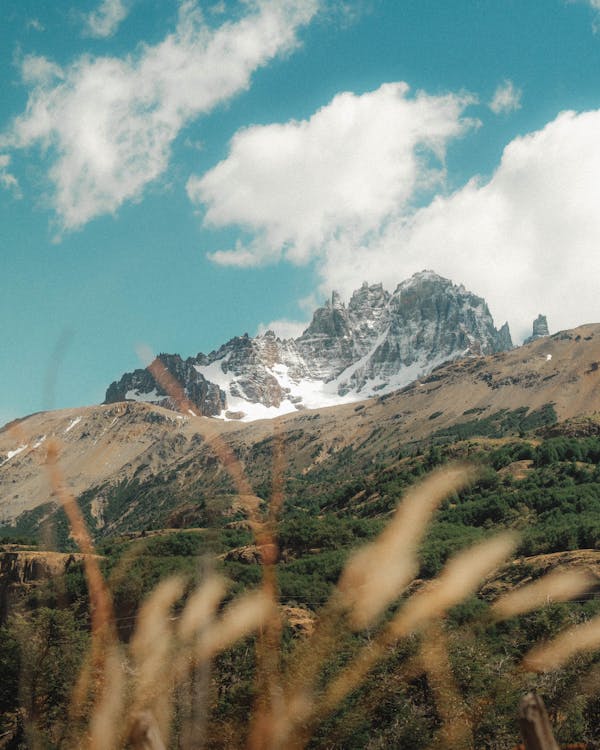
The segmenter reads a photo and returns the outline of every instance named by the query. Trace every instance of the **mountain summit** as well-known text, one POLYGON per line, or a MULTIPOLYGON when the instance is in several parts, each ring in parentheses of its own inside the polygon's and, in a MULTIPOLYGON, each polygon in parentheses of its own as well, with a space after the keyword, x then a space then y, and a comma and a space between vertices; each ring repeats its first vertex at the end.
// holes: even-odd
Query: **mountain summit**
MULTIPOLYGON (((245 421, 271 417, 305 408, 316 408, 364 399, 401 388, 445 362, 463 357, 495 353, 513 348, 508 323, 497 331, 485 300, 431 271, 423 271, 402 282, 391 295, 382 285, 365 283, 353 293, 347 306, 334 291, 330 300, 314 312, 311 323, 299 338, 281 340, 272 330, 252 338, 246 334, 232 339, 215 351, 184 360, 178 355, 160 354, 158 358, 167 371, 183 386, 186 396, 198 408, 198 414, 245 421)), ((129 400, 148 402, 174 408, 172 400, 148 370, 140 369, 124 375, 107 389, 105 403, 129 400)))

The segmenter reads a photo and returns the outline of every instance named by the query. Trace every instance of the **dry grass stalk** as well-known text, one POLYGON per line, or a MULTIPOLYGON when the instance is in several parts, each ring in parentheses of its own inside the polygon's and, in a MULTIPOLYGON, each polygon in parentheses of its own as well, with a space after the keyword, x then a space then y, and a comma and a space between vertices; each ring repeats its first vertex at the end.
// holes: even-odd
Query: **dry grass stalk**
POLYGON ((214 621, 217 609, 227 590, 227 582, 221 577, 210 573, 207 579, 189 596, 177 626, 178 643, 173 668, 173 681, 178 687, 182 726, 180 743, 182 750, 190 750, 201 745, 206 723, 206 709, 210 664, 205 661, 196 664, 193 654, 206 628, 214 621))
POLYGON ((273 747, 284 747, 288 750, 304 746, 300 738, 295 745, 291 745, 291 738, 295 733, 297 727, 307 722, 310 717, 314 716, 317 709, 315 699, 317 692, 316 685, 320 671, 329 658, 339 650, 340 644, 347 632, 347 624, 344 618, 346 611, 346 604, 337 588, 321 610, 313 634, 297 646, 287 672, 287 686, 285 692, 284 711, 276 717, 273 747))
MULTIPOLYGON (((275 439, 274 444, 273 486, 269 516, 266 522, 260 517, 258 510, 260 503, 256 501, 242 466, 228 445, 216 434, 206 437, 221 463, 233 479, 240 500, 250 521, 256 543, 261 551, 263 566, 263 589, 265 596, 275 604, 278 599, 275 568, 278 552, 274 528, 283 505, 284 493, 284 470, 285 462, 284 441, 278 430, 278 423, 274 422, 275 439)), ((282 630, 281 616, 273 605, 271 616, 261 630, 257 644, 258 676, 260 683, 257 687, 258 702, 254 710, 255 724, 250 734, 252 747, 260 748, 269 716, 273 710, 271 704, 278 698, 280 677, 278 662, 279 642, 282 630)), ((196 407, 187 398, 181 385, 168 371, 164 364, 156 357, 147 368, 156 380, 175 402, 179 410, 196 416, 196 407)))
MULTIPOLYGON (((189 400, 182 385, 177 380, 168 370, 162 361, 158 358, 154 358, 146 367, 157 382, 174 402, 178 411, 197 418, 197 406, 189 400)), ((245 475, 242 465, 228 445, 222 440, 218 434, 204 436, 209 441, 221 463, 231 476, 238 492, 241 497, 253 494, 253 490, 245 475)), ((142 359, 149 360, 145 352, 140 352, 142 359)), ((250 514, 253 510, 248 508, 250 514)))
POLYGON ((595 650, 600 648, 600 616, 596 616, 589 621, 569 628, 547 643, 533 648, 525 656, 523 660, 523 666, 527 671, 542 672, 551 671, 559 668, 573 656, 579 652, 586 652, 595 650))
POLYGON ((185 643, 190 641, 198 635, 214 618, 217 608, 227 591, 227 582, 222 576, 212 575, 199 586, 188 598, 184 609, 179 620, 177 631, 178 637, 185 643))
POLYGON ((101 572, 91 537, 88 531, 81 511, 74 497, 65 487, 62 473, 58 464, 59 446, 56 440, 50 440, 47 449, 47 467, 52 490, 63 508, 69 522, 72 537, 84 555, 84 566, 90 597, 91 608, 92 634, 106 633, 114 621, 114 616, 111 597, 101 572))
POLYGON ((132 728, 130 734, 130 740, 131 744, 135 750, 166 750, 166 747, 161 736, 156 720, 150 711, 146 710, 137 713, 132 716, 132 728))
POLYGON ((378 618, 388 605, 398 597, 409 582, 415 577, 418 570, 417 550, 434 511, 444 498, 466 486, 474 477, 473 469, 462 466, 437 470, 421 483, 408 491, 391 521, 377 539, 354 554, 346 566, 340 579, 339 588, 350 611, 350 621, 356 629, 368 627, 378 618))
POLYGON ((567 601, 587 592, 595 584, 595 579, 589 572, 582 570, 555 570, 532 583, 520 587, 504 595, 494 602, 491 608, 491 613, 494 618, 499 620, 506 619, 531 611, 551 602, 567 601))
POLYGON ((437 711, 442 721, 442 726, 434 743, 436 747, 470 750, 474 747, 473 736, 469 713, 456 684, 449 659, 449 650, 446 635, 439 622, 433 622, 425 629, 421 645, 421 660, 434 696, 437 711))
POLYGON ((266 750, 273 747, 276 717, 283 712, 283 693, 281 683, 280 650, 283 625, 279 602, 279 592, 276 573, 276 564, 279 553, 279 548, 276 531, 284 502, 285 472, 286 463, 285 442, 279 423, 276 419, 273 423, 273 459, 271 495, 267 520, 259 534, 255 532, 255 536, 262 541, 262 553, 263 573, 262 588, 264 593, 272 602, 272 615, 259 631, 256 647, 257 670, 255 702, 247 744, 249 750, 266 750))
MULTIPOLYGON (((444 497, 466 485, 473 478, 473 469, 460 466, 438 471, 407 494, 389 526, 374 543, 368 545, 353 556, 342 573, 338 589, 328 604, 313 636, 300 652, 308 658, 301 666, 295 659, 296 673, 286 695, 286 719, 279 723, 280 745, 284 731, 288 736, 294 734, 294 727, 332 711, 343 698, 359 686, 373 666, 384 657, 387 649, 399 637, 389 627, 359 654, 347 669, 330 684, 321 698, 315 699, 315 681, 321 667, 327 658, 339 648, 340 632, 344 628, 342 616, 350 607, 349 620, 355 628, 370 623, 398 595, 415 573, 417 547, 433 512, 444 497), (390 575, 391 583, 382 580, 382 569, 390 575)), ((296 746, 304 746, 302 738, 296 746)), ((488 571, 485 567, 479 579, 488 571)))
POLYGON ((424 624, 441 616, 447 611, 473 593, 484 578, 496 569, 510 554, 515 549, 517 538, 513 533, 502 533, 457 554, 450 560, 437 578, 417 592, 389 625, 390 635, 397 639, 417 630, 424 624))
POLYGON ((173 652, 173 625, 170 618, 172 605, 183 595, 184 583, 180 577, 172 577, 160 582, 143 604, 138 615, 136 628, 130 644, 130 649, 135 675, 134 691, 132 704, 134 712, 149 710, 156 719, 159 732, 164 739, 168 736, 171 708, 170 703, 172 688, 172 682, 170 675, 173 652))
POLYGON ((180 745, 181 750, 192 750, 201 746, 206 733, 209 683, 210 677, 210 664, 205 662, 198 665, 191 663, 190 653, 201 636, 202 632, 215 617, 217 609, 227 590, 227 583, 222 577, 215 575, 209 567, 205 566, 208 578, 189 596, 176 630, 179 642, 176 655, 174 673, 178 688, 177 696, 181 720, 180 745))
POLYGON ((328 687, 321 704, 324 710, 331 711, 363 682, 369 671, 384 658, 387 652, 400 638, 405 637, 441 617, 450 609, 476 590, 479 583, 505 560, 515 546, 515 537, 511 534, 503 534, 458 554, 450 560, 437 578, 414 594, 372 643, 361 652, 328 687))
POLYGON ((519 724, 525 743, 525 748, 533 750, 560 750, 558 745, 554 737, 548 716, 543 702, 541 698, 533 693, 528 693, 522 700, 519 709, 519 724))
POLYGON ((125 677, 123 669, 123 656, 118 646, 113 646, 107 649, 105 664, 105 686, 101 698, 97 703, 91 717, 89 747, 93 750, 111 750, 122 745, 123 712, 125 700, 125 677))
MULTIPOLYGON (((104 714, 111 703, 112 684, 108 669, 110 655, 117 641, 112 598, 101 571, 92 540, 79 507, 73 495, 66 489, 58 461, 60 449, 57 440, 50 440, 48 444, 46 465, 53 494, 57 497, 67 517, 73 538, 83 554, 83 561, 90 601, 91 632, 92 638, 89 660, 84 666, 77 681, 69 713, 77 718, 91 693, 94 703, 91 716, 104 714)), ((90 746, 94 748, 95 735, 91 733, 90 746)))
POLYGON ((224 611, 222 616, 208 627, 200 638, 194 650, 192 655, 195 662, 206 661, 248 635, 264 626, 273 613, 273 601, 261 590, 242 595, 232 602, 224 611))

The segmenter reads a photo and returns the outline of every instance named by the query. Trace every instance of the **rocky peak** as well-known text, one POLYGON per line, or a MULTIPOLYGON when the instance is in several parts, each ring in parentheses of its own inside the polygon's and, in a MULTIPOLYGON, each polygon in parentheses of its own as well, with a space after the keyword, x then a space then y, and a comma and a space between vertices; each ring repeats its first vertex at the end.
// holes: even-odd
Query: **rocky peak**
POLYGON ((370 285, 365 281, 358 290, 353 293, 348 304, 348 310, 355 313, 367 310, 378 310, 384 308, 389 301, 390 295, 383 287, 382 283, 370 285))
POLYGON ((334 290, 332 291, 330 307, 335 310, 341 310, 339 311, 345 310, 345 306, 338 291, 334 290))
POLYGON ((533 322, 532 327, 532 335, 525 340, 524 344, 530 343, 538 339, 549 335, 549 330, 546 315, 539 314, 533 322))
MULTIPOLYGON (((196 369, 197 360, 190 358, 184 361, 179 355, 159 354, 157 359, 177 382, 182 385, 186 398, 197 406, 201 414, 213 416, 220 414, 225 405, 225 395, 216 384, 208 381, 196 369)), ((112 383, 107 389, 104 404, 128 400, 153 403, 176 410, 177 406, 161 384, 154 377, 149 369, 140 368, 125 374, 120 380, 112 383)))
POLYGON ((388 390, 405 385, 442 362, 463 356, 493 353, 504 348, 511 338, 507 327, 502 333, 496 330, 485 300, 431 271, 424 270, 398 285, 386 306, 387 326, 367 360, 354 368, 344 385, 344 389, 361 391, 371 382, 373 387, 388 390))
MULTIPOLYGON (((282 341, 271 331, 252 338, 247 334, 233 338, 216 351, 183 361, 178 355, 160 355, 165 366, 184 386, 187 394, 204 415, 243 414, 247 419, 271 416, 304 407, 315 407, 362 399, 406 385, 442 362, 464 356, 493 353, 511 348, 512 343, 507 323, 497 331, 485 300, 431 271, 425 270, 402 282, 391 295, 381 284, 364 283, 351 296, 347 306, 335 290, 324 305, 315 310, 310 324, 299 338, 282 341)), ((167 406, 166 395, 147 371, 135 371, 112 384, 107 392, 107 402, 122 399, 152 400, 167 406)))
POLYGON ((509 326, 508 322, 505 322, 499 330, 498 333, 498 351, 507 351, 513 348, 513 344, 509 326))

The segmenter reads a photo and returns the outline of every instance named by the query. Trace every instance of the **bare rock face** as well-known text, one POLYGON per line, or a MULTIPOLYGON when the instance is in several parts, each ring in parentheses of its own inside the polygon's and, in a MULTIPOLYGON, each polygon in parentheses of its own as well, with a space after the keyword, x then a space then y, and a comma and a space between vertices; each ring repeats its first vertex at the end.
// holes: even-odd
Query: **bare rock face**
POLYGON ((506 323, 502 334, 495 329, 491 315, 484 300, 430 271, 424 271, 399 285, 386 306, 386 315, 378 321, 380 332, 375 346, 366 359, 355 367, 344 387, 360 392, 370 385, 373 389, 389 391, 394 387, 402 387, 442 363, 459 357, 493 353, 513 346, 506 323))
MULTIPOLYGON (((167 370, 183 388, 183 395, 197 407, 200 415, 213 416, 220 414, 226 404, 225 395, 217 385, 206 380, 195 368, 196 360, 191 357, 184 361, 179 355, 160 354, 157 358, 167 370)), ((107 390, 104 404, 124 401, 142 401, 173 409, 177 408, 174 400, 154 377, 148 369, 137 369, 131 373, 124 374, 121 379, 112 383, 107 390)))
MULTIPOLYGON (((301 336, 295 339, 281 340, 271 331, 253 338, 246 334, 232 339, 215 351, 184 360, 177 355, 159 355, 159 359, 184 389, 186 395, 203 415, 225 417, 230 413, 246 420, 274 416, 307 407, 311 408, 363 399, 402 387, 444 362, 458 358, 499 352, 513 348, 508 323, 496 330, 485 300, 431 271, 423 271, 404 282, 391 294, 380 284, 364 284, 353 293, 347 305, 335 291, 326 304, 315 311, 311 322, 301 336)), ((131 399, 149 401, 172 408, 176 405, 147 370, 136 370, 109 386, 105 402, 131 399)))
POLYGON ((505 322, 498 332, 497 341, 497 352, 507 351, 513 348, 513 345, 509 327, 508 322, 505 322))
POLYGON ((51 578, 62 575, 73 565, 83 560, 83 555, 79 553, 65 553, 22 550, 5 548, 0 550, 0 624, 3 624, 11 610, 12 600, 21 596, 28 586, 34 586, 51 578))
POLYGON ((546 316, 539 314, 537 318, 533 321, 532 328, 532 335, 525 340, 524 344, 530 343, 538 339, 549 335, 549 330, 546 316))

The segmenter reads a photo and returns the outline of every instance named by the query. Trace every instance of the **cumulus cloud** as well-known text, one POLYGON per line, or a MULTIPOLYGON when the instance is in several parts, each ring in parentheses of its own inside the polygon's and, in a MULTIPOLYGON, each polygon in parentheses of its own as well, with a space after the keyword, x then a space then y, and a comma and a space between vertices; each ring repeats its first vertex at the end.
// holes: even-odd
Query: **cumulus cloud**
POLYGON ((278 259, 282 255, 296 263, 304 263, 342 235, 365 236, 378 229, 392 216, 405 209, 422 193, 441 183, 444 177, 444 156, 448 141, 464 133, 474 122, 461 115, 473 98, 466 94, 435 96, 419 93, 411 98, 406 83, 388 83, 367 94, 341 93, 308 120, 245 128, 234 135, 228 157, 203 176, 190 178, 187 188, 190 200, 205 207, 204 221, 207 226, 218 227, 235 224, 256 234, 254 242, 214 253, 211 259, 223 265, 250 266, 278 259))
POLYGON ((520 109, 521 103, 522 91, 514 86, 513 81, 506 80, 498 85, 493 97, 489 104, 489 108, 496 114, 506 114, 520 109))
POLYGON ((234 223, 254 234, 254 241, 212 256, 218 263, 248 265, 286 258, 298 263, 313 262, 320 276, 323 294, 336 287, 346 297, 364 281, 382 281, 390 289, 415 272, 429 267, 487 298, 498 325, 508 319, 516 341, 531 332, 531 321, 539 312, 547 314, 554 330, 600 320, 597 285, 600 274, 600 111, 564 112, 540 130, 510 141, 494 174, 488 179, 476 177, 450 195, 441 190, 430 200, 417 206, 413 199, 420 186, 438 185, 444 168, 434 160, 441 158, 447 141, 469 127, 461 114, 467 102, 464 97, 408 97, 405 86, 394 83, 362 97, 343 94, 306 121, 242 130, 233 139, 229 157, 204 176, 192 179, 187 187, 191 198, 206 207, 206 224, 218 227, 234 223))
POLYGON ((124 201, 140 199, 147 184, 161 175, 168 166, 172 142, 186 124, 248 87, 251 74, 278 54, 288 51, 297 45, 297 29, 309 22, 318 10, 319 0, 258 0, 248 5, 248 14, 235 22, 226 23, 215 29, 207 27, 195 2, 186 0, 181 4, 177 29, 157 45, 141 47, 136 53, 123 58, 82 56, 64 70, 38 57, 36 65, 26 60, 21 68, 25 82, 32 86, 25 112, 14 120, 8 132, 0 138, 0 148, 6 150, 39 145, 51 160, 49 175, 53 188, 51 200, 63 229, 72 230, 101 214, 115 212, 124 201))
POLYGON ((598 211, 600 176, 600 111, 582 113, 564 112, 541 130, 513 140, 505 149, 499 167, 487 183, 476 177, 451 196, 435 198, 430 204, 408 216, 398 216, 368 243, 360 245, 342 241, 328 247, 320 265, 324 288, 339 287, 347 294, 364 278, 376 280, 380 268, 389 287, 427 266, 486 297, 497 322, 509 321, 516 340, 531 332, 531 320, 540 312, 547 314, 553 330, 600 321, 600 308, 597 287, 600 276, 600 215, 598 211))
POLYGON ((9 155, 5 154, 0 154, 0 187, 10 191, 17 197, 21 196, 18 180, 13 174, 8 171, 11 159, 9 155))
POLYGON ((28 85, 47 85, 58 79, 63 79, 63 74, 62 69, 56 64, 42 56, 32 55, 27 55, 22 60, 20 65, 22 81, 28 85))
POLYGON ((104 38, 112 36, 116 31, 121 23, 128 14, 129 10, 126 4, 121 0, 102 0, 99 6, 93 11, 86 16, 84 20, 86 33, 90 36, 98 38, 104 38))

